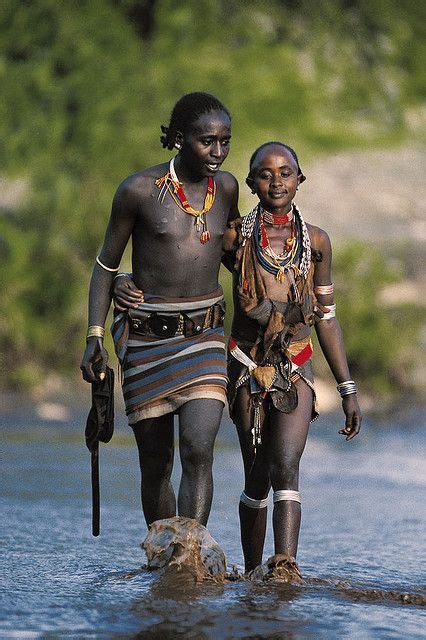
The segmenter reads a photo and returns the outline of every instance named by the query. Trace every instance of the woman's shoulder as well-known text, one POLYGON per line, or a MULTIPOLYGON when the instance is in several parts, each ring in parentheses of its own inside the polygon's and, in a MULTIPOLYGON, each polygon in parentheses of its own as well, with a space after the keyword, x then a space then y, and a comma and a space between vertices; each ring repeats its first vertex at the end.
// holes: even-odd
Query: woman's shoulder
POLYGON ((331 243, 330 238, 327 232, 323 229, 315 225, 309 224, 311 223, 306 223, 312 247, 317 250, 323 251, 331 247, 331 243))

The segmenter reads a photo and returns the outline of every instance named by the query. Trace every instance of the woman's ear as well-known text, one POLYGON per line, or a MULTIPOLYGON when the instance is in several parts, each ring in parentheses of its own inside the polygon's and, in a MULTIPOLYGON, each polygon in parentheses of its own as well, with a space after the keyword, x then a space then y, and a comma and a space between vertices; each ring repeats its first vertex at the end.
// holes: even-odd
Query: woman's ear
POLYGON ((250 174, 248 175, 245 182, 250 189, 253 195, 254 194, 257 193, 256 192, 254 188, 254 181, 250 174))

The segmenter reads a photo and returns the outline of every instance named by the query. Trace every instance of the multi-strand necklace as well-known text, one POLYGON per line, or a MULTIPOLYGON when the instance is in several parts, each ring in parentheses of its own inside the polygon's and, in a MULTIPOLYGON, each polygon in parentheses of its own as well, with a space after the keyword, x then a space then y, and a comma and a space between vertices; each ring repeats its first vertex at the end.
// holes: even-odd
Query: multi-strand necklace
POLYGON ((207 189, 202 210, 196 210, 191 207, 183 190, 182 183, 178 180, 174 166, 174 157, 169 162, 169 169, 166 175, 156 180, 155 184, 161 188, 158 197, 159 200, 163 201, 167 190, 177 206, 183 211, 194 216, 196 229, 199 233, 201 230, 200 241, 203 244, 209 241, 211 237, 207 227, 207 222, 205 214, 211 209, 215 199, 216 193, 216 184, 211 176, 208 177, 207 189))
POLYGON ((283 216, 277 216, 265 211, 259 203, 243 220, 242 229, 242 235, 246 238, 253 238, 255 252, 260 265, 268 272, 274 274, 278 281, 282 283, 287 274, 306 278, 309 272, 311 257, 311 245, 306 225, 298 208, 293 204, 291 211, 283 216), (282 252, 278 254, 272 249, 264 223, 273 220, 272 224, 285 224, 291 220, 292 226, 292 232, 290 237, 285 241, 282 252))

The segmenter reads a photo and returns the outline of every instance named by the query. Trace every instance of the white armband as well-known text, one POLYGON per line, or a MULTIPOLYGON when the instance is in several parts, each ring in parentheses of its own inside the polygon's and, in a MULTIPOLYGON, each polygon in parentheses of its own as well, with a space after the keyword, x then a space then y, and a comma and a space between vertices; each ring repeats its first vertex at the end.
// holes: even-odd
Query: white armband
POLYGON ((324 314, 322 318, 319 319, 322 320, 328 320, 334 318, 336 315, 336 304, 323 305, 330 310, 324 314))

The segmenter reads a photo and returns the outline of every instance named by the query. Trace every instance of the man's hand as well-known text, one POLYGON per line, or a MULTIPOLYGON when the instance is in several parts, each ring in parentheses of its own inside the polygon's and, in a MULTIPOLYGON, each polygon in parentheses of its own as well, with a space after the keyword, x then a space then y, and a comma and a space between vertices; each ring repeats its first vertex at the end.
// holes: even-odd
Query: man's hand
POLYGON ((83 378, 86 382, 92 383, 104 379, 108 358, 108 354, 103 346, 102 339, 97 337, 92 337, 87 340, 87 344, 80 367, 83 378))
POLYGON ((352 439, 359 433, 362 419, 360 409, 358 403, 356 394, 350 394, 342 398, 342 405, 346 418, 345 427, 337 432, 345 436, 347 441, 352 439))
POLYGON ((125 311, 129 308, 137 308, 144 299, 143 292, 137 288, 130 276, 126 275, 115 278, 114 283, 113 295, 114 307, 120 311, 125 311))

